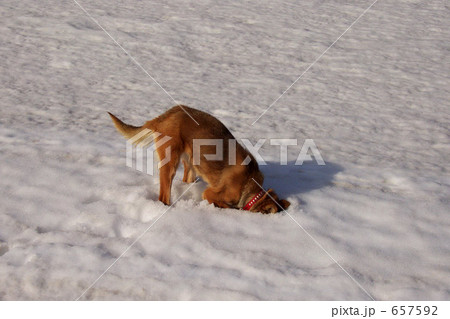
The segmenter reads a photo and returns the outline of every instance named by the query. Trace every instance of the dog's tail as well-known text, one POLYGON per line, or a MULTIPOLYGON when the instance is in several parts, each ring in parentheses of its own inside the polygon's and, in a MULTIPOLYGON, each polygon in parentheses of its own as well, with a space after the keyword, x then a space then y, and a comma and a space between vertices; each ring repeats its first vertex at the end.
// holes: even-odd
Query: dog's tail
POLYGON ((136 126, 129 125, 123 122, 118 118, 114 115, 112 113, 108 112, 108 113, 111 117, 115 126, 119 133, 121 133, 126 139, 130 139, 132 138, 145 129, 143 126, 139 127, 134 127, 136 126))

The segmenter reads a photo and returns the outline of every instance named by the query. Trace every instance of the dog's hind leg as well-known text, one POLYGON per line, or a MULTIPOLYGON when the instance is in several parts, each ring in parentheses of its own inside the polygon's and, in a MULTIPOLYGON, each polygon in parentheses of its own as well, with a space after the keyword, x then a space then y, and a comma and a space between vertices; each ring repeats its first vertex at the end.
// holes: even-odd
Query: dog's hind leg
POLYGON ((184 158, 182 158, 183 166, 184 164, 184 169, 183 182, 188 183, 193 183, 195 180, 196 175, 194 170, 188 159, 184 158))
POLYGON ((165 204, 170 206, 171 188, 173 179, 176 173, 177 168, 179 164, 181 152, 177 147, 177 143, 175 141, 171 141, 171 142, 160 147, 156 150, 160 159, 159 171, 160 175, 160 189, 159 200, 165 204), (169 156, 169 158, 166 157, 169 156))

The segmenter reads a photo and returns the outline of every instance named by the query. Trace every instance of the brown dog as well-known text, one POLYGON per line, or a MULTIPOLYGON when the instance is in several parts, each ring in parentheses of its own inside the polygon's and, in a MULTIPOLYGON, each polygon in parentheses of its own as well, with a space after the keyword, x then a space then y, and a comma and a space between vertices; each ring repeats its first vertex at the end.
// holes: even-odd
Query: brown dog
POLYGON ((274 213, 287 208, 291 204, 286 200, 280 200, 273 190, 263 191, 259 185, 263 185, 264 176, 260 171, 257 163, 253 156, 237 142, 230 132, 218 119, 204 112, 186 106, 178 105, 173 107, 163 114, 139 127, 131 126, 124 123, 112 114, 109 113, 118 131, 128 139, 135 137, 146 129, 153 134, 156 143, 167 135, 172 138, 163 144, 156 147, 156 151, 160 159, 165 159, 169 152, 169 161, 164 165, 160 167, 160 189, 159 200, 168 206, 170 203, 171 185, 180 161, 184 163, 184 182, 191 183, 195 181, 196 176, 200 176, 209 185, 203 194, 203 198, 218 207, 243 209, 255 212, 274 213), (197 146, 199 158, 194 158, 194 140, 221 140, 223 147, 222 159, 212 160, 212 156, 217 155, 216 145, 207 145, 197 146), (247 159, 248 165, 241 165, 247 159), (229 156, 235 153, 235 158, 229 156))

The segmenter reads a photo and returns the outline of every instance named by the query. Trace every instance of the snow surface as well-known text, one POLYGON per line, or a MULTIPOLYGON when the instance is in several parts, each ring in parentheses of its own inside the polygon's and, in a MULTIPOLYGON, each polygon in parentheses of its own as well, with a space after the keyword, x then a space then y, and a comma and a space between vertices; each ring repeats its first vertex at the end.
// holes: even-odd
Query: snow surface
MULTIPOLYGON (((377 300, 450 299, 450 221, 449 214, 450 102, 450 9, 447 1, 379 0, 253 127, 252 123, 373 1, 248 1, 230 4, 219 1, 78 1, 178 101, 214 114, 240 139, 283 138, 314 139, 327 165, 319 166, 313 161, 301 166, 293 165, 301 145, 289 147, 289 165, 278 165, 279 149, 266 143, 261 152, 270 165, 261 167, 266 176, 265 187, 272 187, 293 203, 288 211, 355 280, 377 300)), ((0 1, 0 300, 72 300, 79 297, 167 207, 157 201, 159 180, 125 166, 125 140, 115 131, 106 110, 138 126, 175 104, 73 1, 0 1)), ((205 185, 202 181, 190 188, 177 177, 173 187, 173 199, 188 192, 93 286, 80 299, 181 300, 203 299, 236 300, 370 300, 369 296, 285 213, 270 216, 215 208, 200 199, 205 185)))

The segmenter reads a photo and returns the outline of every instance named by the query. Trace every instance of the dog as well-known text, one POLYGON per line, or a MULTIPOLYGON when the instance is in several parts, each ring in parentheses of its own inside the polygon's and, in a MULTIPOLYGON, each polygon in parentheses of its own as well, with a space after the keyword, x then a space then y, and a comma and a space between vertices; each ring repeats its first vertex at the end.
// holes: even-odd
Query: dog
POLYGON ((135 143, 142 142, 145 137, 138 137, 142 132, 150 134, 155 142, 156 152, 160 160, 168 158, 168 162, 160 166, 160 187, 159 200, 165 204, 170 206, 171 186, 179 163, 183 161, 184 169, 183 182, 193 183, 199 175, 208 185, 203 194, 203 198, 217 207, 242 209, 253 212, 274 213, 287 209, 290 205, 289 201, 278 198, 277 194, 271 189, 264 191, 260 185, 263 185, 264 177, 251 153, 239 144, 225 125, 212 115, 202 111, 182 105, 177 105, 152 120, 146 122, 143 126, 137 127, 126 124, 108 111, 118 132, 128 139, 133 138, 135 143), (194 140, 207 140, 222 141, 222 158, 217 160, 211 160, 212 156, 218 153, 215 145, 197 145, 199 158, 194 158, 194 140), (156 146, 167 135, 170 139, 166 138, 162 145, 156 146), (229 156, 234 152, 235 158, 229 156))

